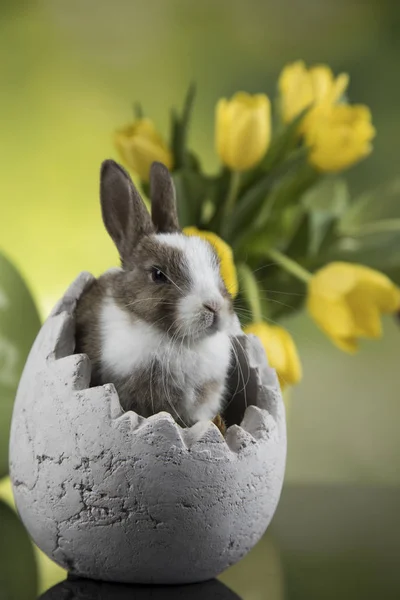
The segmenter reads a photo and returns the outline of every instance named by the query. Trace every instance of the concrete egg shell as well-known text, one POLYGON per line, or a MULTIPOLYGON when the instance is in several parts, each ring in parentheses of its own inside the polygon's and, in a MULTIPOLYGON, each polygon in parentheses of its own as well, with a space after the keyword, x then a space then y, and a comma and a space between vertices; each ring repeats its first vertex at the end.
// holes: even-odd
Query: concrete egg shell
POLYGON ((175 584, 204 581, 214 577, 239 560, 257 543, 270 523, 281 494, 286 458, 286 430, 284 408, 275 371, 269 367, 259 340, 253 335, 236 338, 236 347, 241 349, 242 370, 248 368, 246 393, 235 403, 248 405, 239 421, 232 401, 228 422, 232 422, 224 437, 212 422, 199 423, 188 429, 180 428, 169 413, 162 412, 146 419, 131 411, 123 412, 113 384, 90 388, 91 365, 88 356, 74 354, 74 313, 76 301, 93 279, 89 273, 82 273, 70 287, 41 329, 28 358, 18 391, 13 414, 10 447, 10 473, 18 511, 33 541, 52 559, 75 575, 115 582, 175 584))

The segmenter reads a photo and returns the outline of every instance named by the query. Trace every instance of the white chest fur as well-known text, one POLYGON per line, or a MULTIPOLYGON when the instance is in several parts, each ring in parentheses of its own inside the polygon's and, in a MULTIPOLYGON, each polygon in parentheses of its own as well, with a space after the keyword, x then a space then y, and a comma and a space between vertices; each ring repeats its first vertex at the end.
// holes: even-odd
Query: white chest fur
POLYGON ((193 390, 212 380, 224 382, 229 365, 231 354, 231 342, 228 334, 224 332, 218 332, 197 342, 191 347, 184 346, 179 342, 171 343, 171 338, 151 325, 143 321, 132 322, 129 315, 116 305, 112 298, 107 298, 103 303, 101 315, 101 359, 104 367, 119 377, 128 377, 138 369, 151 365, 154 359, 165 365, 165 374, 173 377, 174 382, 185 390, 186 401, 190 406, 194 397, 193 390))

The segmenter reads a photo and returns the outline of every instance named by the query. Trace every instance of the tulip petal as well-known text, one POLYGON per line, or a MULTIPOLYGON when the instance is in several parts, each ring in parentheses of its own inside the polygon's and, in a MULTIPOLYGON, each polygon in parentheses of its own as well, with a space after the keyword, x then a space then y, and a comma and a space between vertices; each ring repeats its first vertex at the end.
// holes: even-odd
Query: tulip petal
POLYGON ((348 295, 346 299, 352 312, 354 327, 354 336, 370 338, 379 338, 382 334, 382 328, 379 310, 372 300, 360 286, 348 295))
POLYGON ((172 166, 172 160, 169 151, 159 144, 155 144, 152 140, 140 137, 136 137, 131 143, 132 162, 136 161, 138 166, 136 170, 142 177, 145 181, 149 180, 150 167, 153 161, 158 161, 164 164, 169 170, 172 166))
POLYGON ((315 102, 319 103, 324 100, 331 90, 333 85, 333 75, 332 71, 328 66, 324 65, 317 65, 309 69, 309 73, 311 80, 315 102))
POLYGON ((259 109, 250 113, 238 115, 236 123, 236 127, 232 130, 231 143, 232 152, 231 155, 231 163, 237 171, 244 171, 250 169, 261 160, 265 153, 269 144, 270 138, 269 115, 266 111, 259 109))
POLYGON ((322 268, 314 274, 309 286, 310 293, 316 295, 320 294, 336 300, 340 298, 351 291, 356 284, 357 279, 353 264, 339 261, 335 261, 322 268))
POLYGON ((365 266, 338 261, 327 265, 315 273, 309 284, 307 303, 309 312, 319 326, 332 340, 339 347, 348 352, 355 352, 357 348, 356 339, 360 337, 371 338, 379 338, 382 333, 382 328, 380 315, 384 312, 394 312, 400 309, 400 290, 385 275, 365 266))
POLYGON ((216 151, 223 161, 227 151, 227 147, 229 131, 228 104, 227 100, 223 98, 218 101, 216 108, 216 116, 215 137, 216 151))
POLYGON ((220 266, 221 276, 224 281, 226 288, 233 298, 238 294, 238 281, 235 263, 234 262, 233 252, 230 246, 221 238, 213 232, 200 230, 195 227, 187 227, 183 229, 183 234, 190 236, 197 236, 202 238, 209 242, 212 245, 220 260, 220 266))
POLYGON ((359 350, 356 338, 346 337, 331 337, 332 342, 340 349, 350 354, 354 354, 359 350))
POLYGON ((265 153, 270 142, 271 129, 270 120, 270 102, 267 96, 263 94, 251 95, 245 92, 237 92, 231 100, 219 99, 216 108, 216 148, 222 162, 231 169, 237 171, 247 170, 255 166, 261 159, 265 153))
POLYGON ((153 124, 151 120, 147 118, 143 118, 131 123, 115 132, 114 138, 114 142, 122 160, 128 168, 137 173, 143 181, 148 181, 149 177, 150 167, 153 161, 160 161, 170 169, 173 167, 173 159, 172 154, 153 124))
POLYGON ((285 66, 281 73, 278 84, 280 95, 280 100, 282 117, 284 122, 288 123, 301 113, 306 108, 314 102, 314 97, 311 78, 303 61, 296 61, 296 62, 285 66))
POLYGON ((285 66, 282 71, 279 78, 278 85, 280 92, 283 93, 287 92, 291 88, 293 87, 293 82, 298 83, 307 73, 305 62, 301 60, 299 60, 285 66))
POLYGON ((295 344, 292 337, 284 328, 278 328, 282 344, 284 345, 286 356, 286 361, 285 359, 286 367, 285 372, 286 380, 288 384, 292 385, 296 383, 302 379, 302 368, 295 344))
POLYGON ((364 297, 369 297, 381 313, 395 313, 400 307, 400 290, 387 276, 373 269, 360 265, 353 265, 359 279, 359 286, 362 290, 364 297))
POLYGON ((312 118, 307 118, 307 128, 305 132, 306 142, 311 148, 310 161, 319 171, 334 172, 342 170, 354 164, 371 153, 371 141, 375 135, 375 130, 371 123, 371 115, 367 106, 339 104, 330 106, 322 105, 312 111, 312 118))
POLYGON ((354 322, 352 314, 347 304, 341 299, 334 300, 330 297, 326 295, 309 295, 307 302, 307 308, 309 313, 322 330, 330 337, 354 337, 354 322))
POLYGON ((346 73, 341 73, 336 79, 332 88, 330 99, 331 102, 335 103, 340 101, 344 94, 349 84, 349 75, 346 73))
POLYGON ((256 322, 243 328, 245 333, 251 333, 259 337, 264 347, 269 362, 272 368, 276 370, 280 382, 283 387, 287 385, 293 385, 299 382, 302 377, 302 369, 299 357, 293 340, 289 333, 282 327, 268 324, 263 322, 256 322))
POLYGON ((299 132, 305 134, 312 125, 314 109, 321 107, 329 108, 341 101, 349 82, 348 74, 342 73, 335 79, 329 66, 323 64, 314 66, 308 69, 303 61, 298 61, 285 66, 281 73, 278 84, 280 95, 280 104, 283 121, 287 123, 293 120, 303 110, 308 107, 312 107, 299 127, 299 132))

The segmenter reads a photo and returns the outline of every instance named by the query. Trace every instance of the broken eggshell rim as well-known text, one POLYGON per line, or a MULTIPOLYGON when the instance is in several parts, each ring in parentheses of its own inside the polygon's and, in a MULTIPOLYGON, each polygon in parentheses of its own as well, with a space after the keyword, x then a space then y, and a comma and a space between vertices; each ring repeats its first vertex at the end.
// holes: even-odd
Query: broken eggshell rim
POLYGON ((148 417, 143 417, 132 410, 124 411, 119 400, 119 396, 114 384, 108 383, 100 386, 90 387, 91 367, 90 358, 85 354, 74 354, 75 340, 75 322, 74 313, 78 299, 95 280, 94 276, 88 272, 81 272, 49 314, 48 321, 60 320, 54 347, 46 358, 46 362, 50 360, 63 367, 63 371, 72 383, 72 392, 81 396, 83 401, 86 396, 101 401, 109 397, 111 424, 124 432, 128 430, 132 433, 139 434, 149 428, 156 428, 163 437, 168 438, 173 434, 174 442, 179 441, 182 448, 188 451, 198 442, 208 441, 207 450, 217 442, 219 448, 224 447, 235 454, 264 442, 278 442, 282 434, 280 423, 284 416, 284 406, 276 371, 268 365, 267 357, 259 339, 255 335, 243 333, 241 337, 250 342, 244 351, 249 363, 249 370, 257 380, 257 405, 248 405, 239 425, 234 423, 228 427, 224 436, 212 421, 200 421, 187 428, 181 427, 169 412, 161 411, 148 417), (260 407, 261 403, 275 405, 276 410, 260 407), (279 412, 278 403, 283 414, 279 412))

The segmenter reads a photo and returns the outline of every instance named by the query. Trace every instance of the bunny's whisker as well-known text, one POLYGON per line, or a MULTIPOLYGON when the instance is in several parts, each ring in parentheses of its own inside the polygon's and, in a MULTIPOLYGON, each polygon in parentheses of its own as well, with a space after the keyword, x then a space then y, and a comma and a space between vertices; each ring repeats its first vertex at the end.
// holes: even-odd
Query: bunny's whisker
MULTIPOLYGON (((243 354, 246 360, 247 367, 248 371, 248 378, 244 384, 244 376, 243 372, 237 352, 232 342, 231 341, 231 346, 233 351, 235 355, 237 367, 240 374, 240 377, 238 377, 238 386, 240 385, 240 378, 243 383, 243 388, 237 391, 237 387, 232 397, 226 408, 230 405, 233 400, 235 395, 239 393, 244 392, 245 407, 247 408, 247 399, 246 388, 249 380, 250 374, 250 369, 246 353, 243 351, 243 354)), ((243 350, 243 347, 240 343, 239 339, 237 337, 237 341, 243 350)))
MULTIPOLYGON (((238 375, 236 387, 234 392, 231 396, 231 399, 228 404, 225 408, 227 408, 231 403, 233 398, 239 393, 238 390, 240 383, 240 378, 238 373, 238 375)), ((236 361, 234 369, 238 364, 238 356, 236 350, 232 341, 231 340, 231 345, 232 351, 236 361)))

